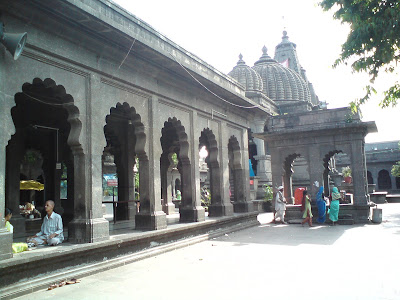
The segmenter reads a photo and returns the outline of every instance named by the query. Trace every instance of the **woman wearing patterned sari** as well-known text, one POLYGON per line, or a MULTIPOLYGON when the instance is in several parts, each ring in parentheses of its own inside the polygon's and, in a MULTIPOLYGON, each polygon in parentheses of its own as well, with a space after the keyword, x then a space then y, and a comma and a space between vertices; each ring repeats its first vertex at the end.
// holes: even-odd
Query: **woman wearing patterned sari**
POLYGON ((307 190, 304 190, 303 193, 302 207, 303 213, 303 217, 304 219, 301 224, 302 224, 303 227, 305 223, 308 222, 309 226, 312 227, 312 219, 313 215, 312 215, 310 199, 308 195, 307 194, 307 190))
POLYGON ((323 192, 324 188, 321 186, 319 189, 319 190, 316 197, 316 201, 318 209, 318 215, 317 222, 320 223, 324 223, 326 218, 326 203, 324 199, 323 198, 323 192))
POLYGON ((338 221, 339 207, 339 201, 341 198, 341 196, 339 192, 337 187, 333 187, 332 192, 332 199, 330 205, 329 214, 329 218, 333 223, 334 226, 336 221, 338 221))

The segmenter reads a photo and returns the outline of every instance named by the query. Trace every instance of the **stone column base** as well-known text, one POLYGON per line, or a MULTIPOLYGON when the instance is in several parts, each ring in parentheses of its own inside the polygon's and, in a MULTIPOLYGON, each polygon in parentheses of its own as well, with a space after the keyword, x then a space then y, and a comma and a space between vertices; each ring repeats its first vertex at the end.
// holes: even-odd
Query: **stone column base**
POLYGON ((0 231, 0 261, 6 259, 11 258, 13 257, 12 250, 13 234, 9 232, 4 228, 1 228, 0 231))
POLYGON ((213 204, 208 207, 209 217, 215 217, 228 216, 232 216, 233 214, 233 206, 230 202, 229 204, 213 204))
POLYGON ((234 204, 233 202, 234 212, 236 213, 253 212, 254 210, 254 206, 252 202, 235 202, 234 204))
POLYGON ((98 218, 89 220, 83 219, 74 219, 69 223, 68 228, 68 238, 69 242, 78 244, 85 243, 92 243, 110 239, 109 238, 109 223, 106 219, 102 218, 98 218))
POLYGON ((164 205, 163 206, 163 210, 167 215, 171 215, 171 214, 175 213, 175 204, 173 203, 168 203, 164 205))
POLYGON ((26 221, 27 219, 23 217, 18 213, 15 217, 13 213, 13 216, 10 222, 13 226, 13 233, 14 231, 13 237, 16 238, 25 237, 26 235, 26 221))
POLYGON ((166 215, 163 211, 159 211, 151 214, 142 213, 138 213, 135 218, 135 229, 146 230, 159 230, 167 228, 167 222, 166 215))
POLYGON ((180 215, 180 222, 185 222, 183 223, 190 222, 198 222, 205 221, 205 209, 201 206, 198 206, 194 207, 180 207, 179 211, 180 215))

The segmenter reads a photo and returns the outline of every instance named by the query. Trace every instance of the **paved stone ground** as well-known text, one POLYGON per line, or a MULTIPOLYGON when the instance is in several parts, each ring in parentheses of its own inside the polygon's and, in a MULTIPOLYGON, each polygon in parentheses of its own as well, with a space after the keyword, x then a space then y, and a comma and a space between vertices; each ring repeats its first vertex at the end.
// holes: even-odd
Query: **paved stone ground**
POLYGON ((275 225, 267 223, 271 220, 271 214, 263 214, 259 216, 261 225, 177 250, 84 278, 81 283, 57 288, 51 291, 40 291, 17 299, 141 299, 247 299, 400 299, 399 271, 400 267, 400 203, 380 205, 383 210, 383 222, 378 225, 346 226, 317 226, 310 228, 299 225, 275 225))

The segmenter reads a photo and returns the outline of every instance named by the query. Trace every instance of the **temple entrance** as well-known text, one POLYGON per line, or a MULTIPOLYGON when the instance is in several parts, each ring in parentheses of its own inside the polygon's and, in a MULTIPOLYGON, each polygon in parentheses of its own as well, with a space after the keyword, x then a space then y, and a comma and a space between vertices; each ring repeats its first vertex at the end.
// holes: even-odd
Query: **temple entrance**
POLYGON ((288 204, 295 204, 295 200, 294 197, 296 188, 304 188, 308 186, 309 182, 309 177, 307 160, 299 153, 293 153, 288 155, 287 155, 283 162, 283 171, 282 180, 284 188, 284 196, 288 204))
POLYGON ((106 118, 106 124, 104 127, 104 132, 107 143, 103 153, 103 202, 106 206, 107 215, 109 216, 111 211, 114 222, 121 220, 134 220, 137 210, 137 204, 140 200, 140 189, 138 176, 140 176, 140 165, 136 147, 138 137, 136 132, 142 132, 144 127, 140 120, 140 116, 136 113, 135 109, 126 102, 122 104, 118 103, 115 107, 110 109, 110 113, 106 118))
MULTIPOLYGON (((22 92, 15 94, 15 100, 16 106, 11 109, 11 113, 16 130, 6 148, 6 206, 13 210, 14 237, 25 235, 25 216, 31 222, 44 213, 44 204, 46 200, 53 200, 55 204, 55 211, 63 216, 64 226, 73 218, 73 195, 74 191, 73 170, 73 157, 71 149, 68 143, 73 117, 77 109, 73 104, 73 99, 71 95, 67 94, 64 87, 56 84, 53 80, 48 78, 43 81, 36 77, 32 83, 25 83, 22 88, 22 92)), ((75 130, 79 126, 73 126, 75 130)))

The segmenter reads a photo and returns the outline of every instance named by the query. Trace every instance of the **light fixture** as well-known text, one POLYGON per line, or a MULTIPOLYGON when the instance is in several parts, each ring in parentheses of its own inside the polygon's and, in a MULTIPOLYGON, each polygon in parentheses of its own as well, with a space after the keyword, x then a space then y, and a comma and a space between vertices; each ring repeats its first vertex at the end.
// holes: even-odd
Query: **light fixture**
POLYGON ((4 25, 1 21, 0 24, 0 41, 4 46, 11 54, 13 56, 14 60, 17 60, 21 54, 24 48, 27 38, 27 34, 26 32, 22 33, 5 33, 4 30, 4 25))

